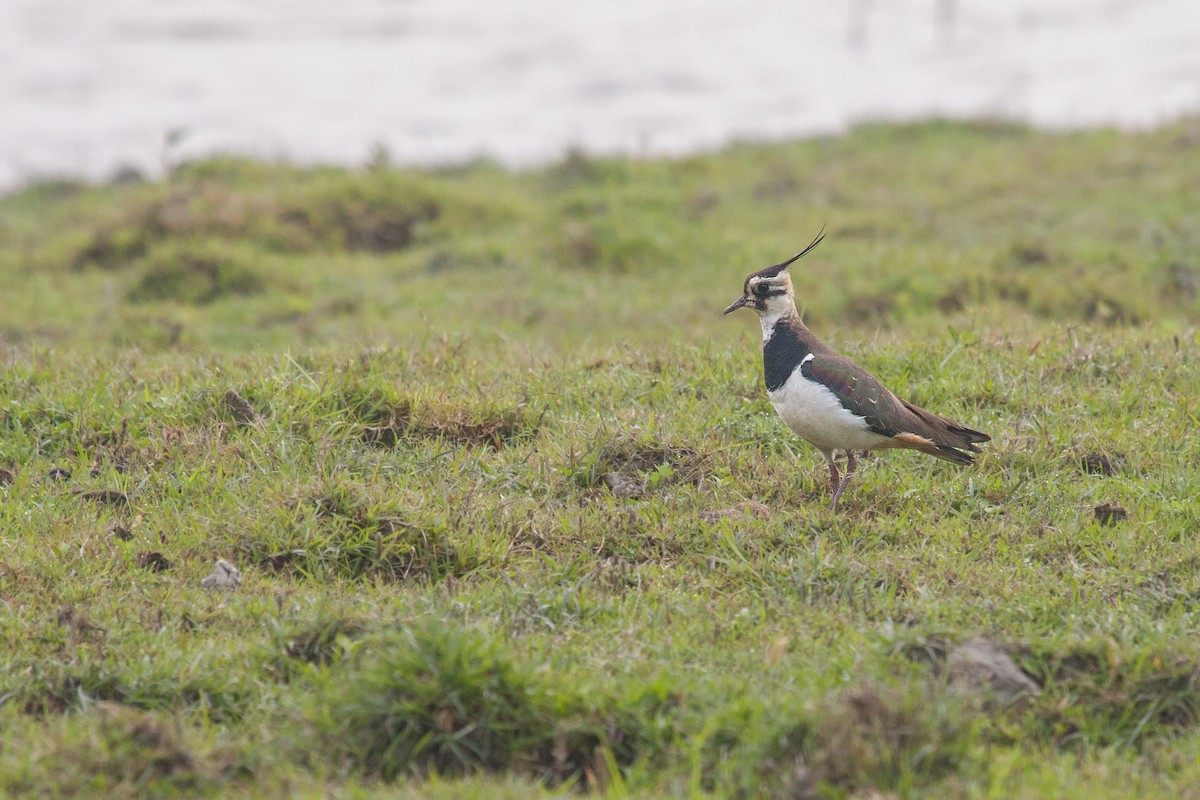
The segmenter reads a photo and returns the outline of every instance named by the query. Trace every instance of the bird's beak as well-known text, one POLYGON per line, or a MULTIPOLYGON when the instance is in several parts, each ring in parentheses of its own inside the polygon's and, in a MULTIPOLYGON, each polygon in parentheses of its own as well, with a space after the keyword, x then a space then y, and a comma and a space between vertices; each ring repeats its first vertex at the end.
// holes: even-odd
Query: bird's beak
POLYGON ((744 306, 748 301, 747 297, 743 295, 736 300, 725 309, 724 314, 728 314, 744 306))

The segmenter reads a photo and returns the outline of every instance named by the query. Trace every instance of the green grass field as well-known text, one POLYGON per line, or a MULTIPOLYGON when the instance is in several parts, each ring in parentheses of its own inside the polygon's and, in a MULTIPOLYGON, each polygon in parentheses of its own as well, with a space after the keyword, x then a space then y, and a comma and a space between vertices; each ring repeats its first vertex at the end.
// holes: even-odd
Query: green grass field
POLYGON ((1047 133, 995 122, 865 126, 837 138, 751 146, 677 160, 609 160, 573 155, 546 169, 513 173, 486 162, 441 170, 311 169, 222 158, 177 167, 167 179, 93 187, 48 180, 0 199, 0 782, 0 796, 222 796, 513 798, 593 791, 616 797, 1200 798, 1200 205, 1200 119, 1187 119, 1148 133, 1047 133), (762 389, 759 327, 751 314, 720 316, 749 272, 791 256, 827 222, 828 239, 792 271, 807 323, 905 398, 994 435, 980 464, 965 470, 907 451, 871 457, 835 512, 829 511, 824 461, 778 422, 762 389), (1000 647, 1039 688, 1011 698, 971 678, 955 659, 979 636, 1000 647), (218 558, 236 565, 244 580, 229 591, 202 586, 218 558))

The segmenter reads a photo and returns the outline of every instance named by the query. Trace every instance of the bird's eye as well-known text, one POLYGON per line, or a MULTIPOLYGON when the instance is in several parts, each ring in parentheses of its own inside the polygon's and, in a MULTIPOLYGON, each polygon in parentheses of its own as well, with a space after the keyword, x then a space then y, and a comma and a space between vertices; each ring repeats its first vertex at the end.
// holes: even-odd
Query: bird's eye
POLYGON ((754 287, 753 291, 757 296, 762 297, 767 295, 771 288, 770 284, 764 282, 760 282, 754 287))

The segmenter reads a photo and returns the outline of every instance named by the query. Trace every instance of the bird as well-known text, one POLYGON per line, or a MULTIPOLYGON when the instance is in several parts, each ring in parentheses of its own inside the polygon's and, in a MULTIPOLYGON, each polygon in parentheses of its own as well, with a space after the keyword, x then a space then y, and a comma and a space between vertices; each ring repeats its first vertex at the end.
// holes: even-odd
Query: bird
POLYGON ((752 273, 744 281, 743 294, 725 309, 724 315, 745 307, 755 310, 762 326, 764 379, 767 393, 776 412, 793 432, 817 448, 828 464, 832 497, 829 509, 835 509, 857 467, 855 452, 895 448, 913 449, 962 466, 974 463, 973 454, 983 452, 977 445, 992 438, 957 421, 929 412, 897 397, 867 370, 832 350, 803 323, 796 309, 794 288, 788 268, 818 245, 826 236, 823 227, 814 240, 798 254, 783 262, 752 273), (837 451, 846 452, 846 468, 840 472, 835 456, 837 451))

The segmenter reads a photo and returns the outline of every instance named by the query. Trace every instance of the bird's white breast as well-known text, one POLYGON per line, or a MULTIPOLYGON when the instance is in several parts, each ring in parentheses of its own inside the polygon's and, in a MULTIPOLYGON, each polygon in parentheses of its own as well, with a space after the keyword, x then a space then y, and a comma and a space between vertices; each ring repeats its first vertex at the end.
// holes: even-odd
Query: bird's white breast
MULTIPOLYGON (((820 383, 805 378, 798 367, 778 390, 768 392, 768 396, 780 417, 796 434, 823 450, 863 450, 876 448, 889 441, 887 437, 870 431, 865 419, 845 409, 832 391, 820 383)), ((812 359, 810 354, 805 362, 812 359)))

